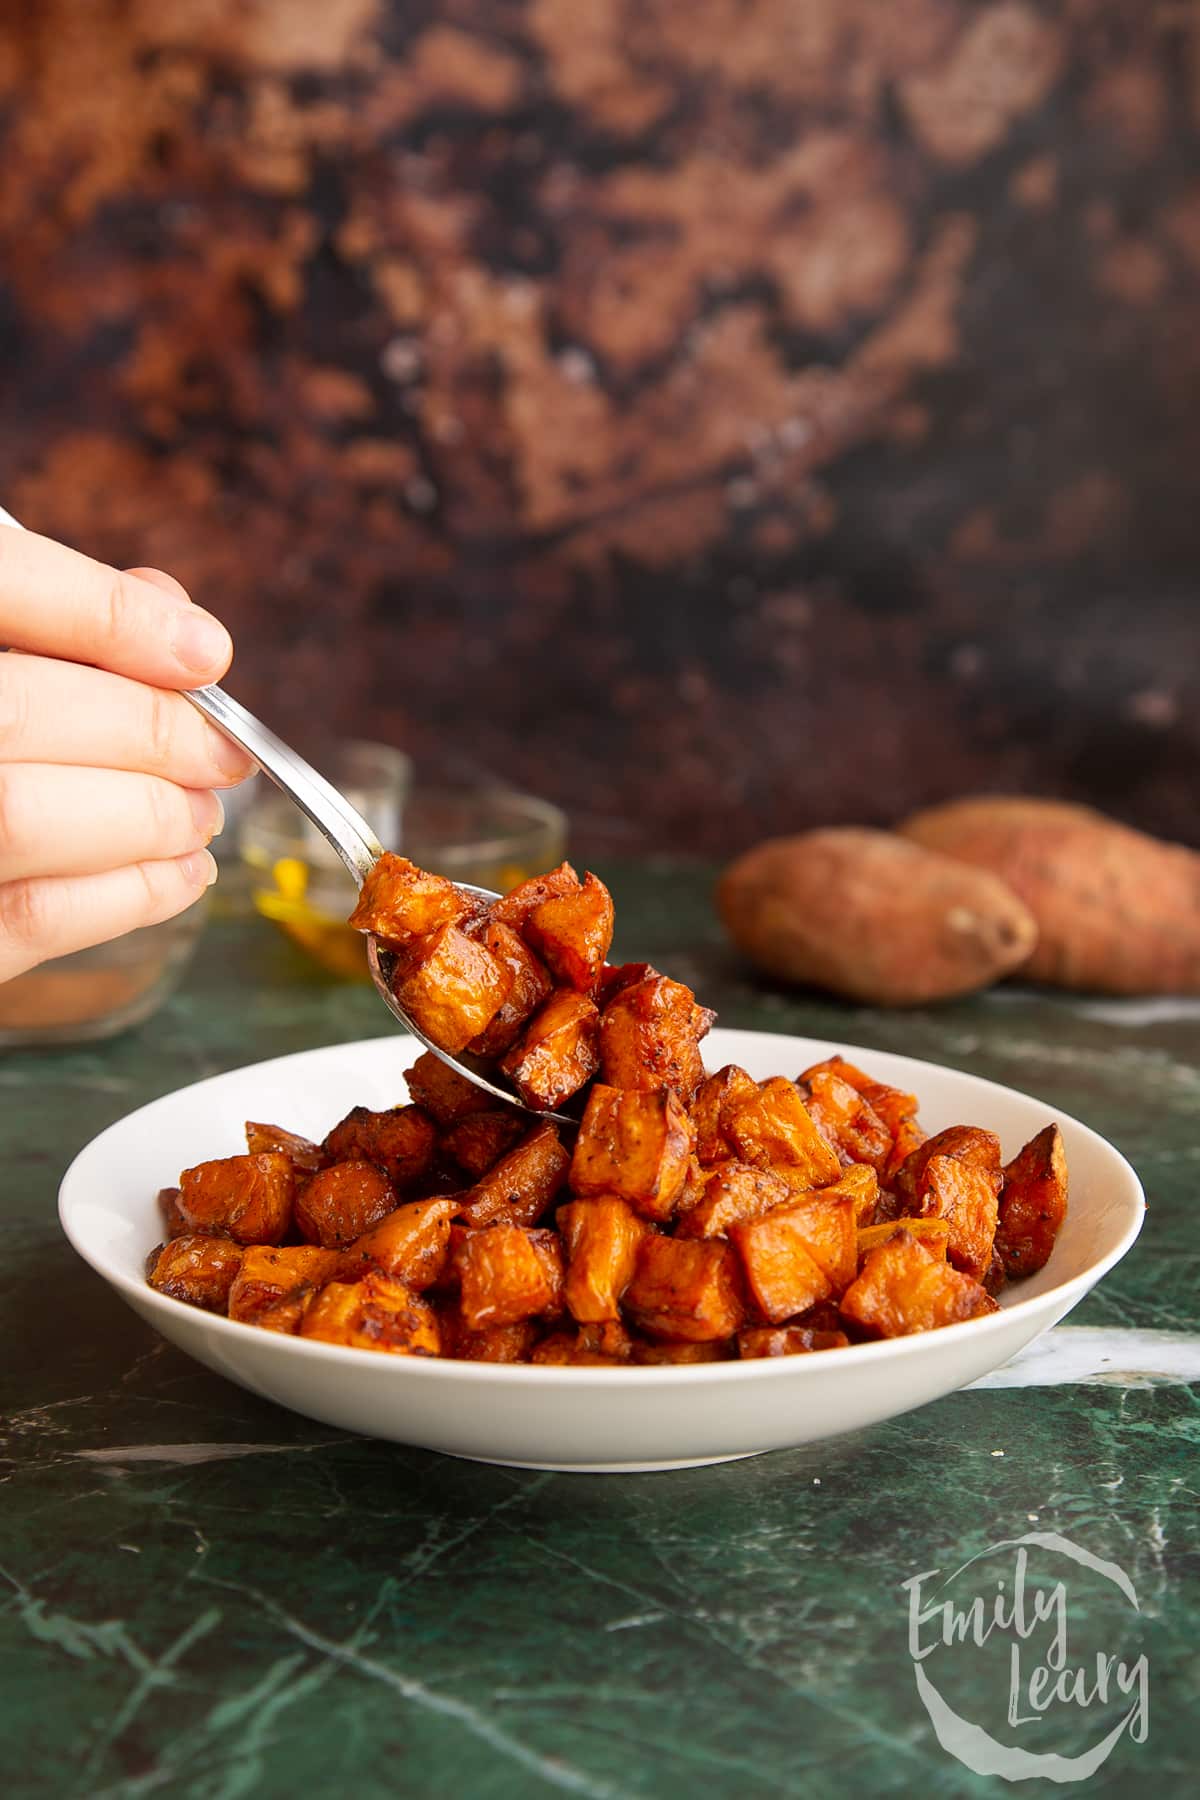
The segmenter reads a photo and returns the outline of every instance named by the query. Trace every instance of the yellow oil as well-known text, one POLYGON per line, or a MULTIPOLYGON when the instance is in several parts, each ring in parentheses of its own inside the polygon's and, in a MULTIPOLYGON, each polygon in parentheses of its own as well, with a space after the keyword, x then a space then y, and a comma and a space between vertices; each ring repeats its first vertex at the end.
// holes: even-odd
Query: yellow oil
MULTIPOLYGON (((328 880, 328 871, 312 868, 301 859, 287 856, 257 870, 251 897, 256 911, 280 927, 327 971, 344 979, 365 982, 370 980, 363 935, 349 928, 344 919, 321 905, 314 890, 328 880)), ((466 872, 456 871, 460 878, 502 893, 539 871, 514 861, 466 872)))

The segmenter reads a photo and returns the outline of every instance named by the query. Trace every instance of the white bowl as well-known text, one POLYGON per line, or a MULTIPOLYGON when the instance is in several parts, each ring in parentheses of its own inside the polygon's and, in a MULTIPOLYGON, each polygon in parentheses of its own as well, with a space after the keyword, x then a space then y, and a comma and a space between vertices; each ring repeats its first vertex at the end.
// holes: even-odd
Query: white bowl
POLYGON ((386 1107, 404 1098, 403 1070, 420 1050, 410 1039, 392 1036, 291 1055, 210 1078, 145 1106, 102 1132, 75 1159, 60 1185, 60 1218, 73 1247, 147 1322, 198 1360, 251 1391, 318 1420, 348 1430, 488 1462, 565 1470, 639 1471, 698 1465, 806 1443, 888 1419, 961 1387, 1000 1365, 1070 1310, 1135 1241, 1145 1210, 1140 1182, 1126 1160, 1094 1131, 1034 1099, 970 1075, 913 1059, 821 1040, 716 1029, 704 1046, 710 1068, 737 1061, 753 1075, 793 1074, 838 1049, 882 1079, 919 1095, 922 1122, 930 1132, 961 1121, 994 1129, 1008 1157, 1054 1117, 1063 1129, 1071 1180, 1069 1214, 1046 1269, 1004 1291, 999 1313, 925 1334, 822 1353, 727 1363, 623 1368, 488 1364, 384 1355, 281 1335, 196 1310, 151 1290, 144 1280, 143 1258, 162 1236, 154 1196, 187 1165, 244 1149, 243 1121, 270 1121, 319 1138, 355 1104, 386 1107))

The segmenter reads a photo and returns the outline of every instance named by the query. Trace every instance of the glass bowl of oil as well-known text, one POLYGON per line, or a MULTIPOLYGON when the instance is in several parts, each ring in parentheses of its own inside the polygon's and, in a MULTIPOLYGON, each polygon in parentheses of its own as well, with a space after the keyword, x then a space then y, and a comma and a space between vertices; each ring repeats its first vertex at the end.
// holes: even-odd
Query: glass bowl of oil
MULTIPOLYGON (((344 744, 322 768, 361 812, 386 848, 397 849, 423 867, 450 878, 502 892, 531 875, 556 865, 566 853, 566 816, 548 801, 498 786, 413 786, 408 758, 386 746, 357 742, 344 744)), ((249 875, 252 903, 332 974, 368 981, 363 937, 345 924, 355 900, 355 884, 326 842, 286 798, 265 787, 244 815, 238 845, 249 875)))

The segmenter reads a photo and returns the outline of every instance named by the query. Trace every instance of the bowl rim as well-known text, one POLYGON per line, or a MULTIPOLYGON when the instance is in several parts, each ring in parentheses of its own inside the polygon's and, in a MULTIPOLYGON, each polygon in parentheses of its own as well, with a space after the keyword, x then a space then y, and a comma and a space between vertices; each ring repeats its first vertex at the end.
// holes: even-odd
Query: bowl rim
MULTIPOLYGON (((82 1260, 145 1315, 177 1318, 181 1307, 230 1343, 251 1341, 263 1350, 267 1339, 283 1355, 294 1354, 351 1368, 395 1368, 396 1378, 440 1381, 470 1378, 488 1382, 517 1382, 527 1387, 574 1381, 601 1388, 630 1384, 641 1392, 658 1385, 792 1378, 830 1367, 823 1355, 721 1360, 684 1364, 607 1365, 494 1363, 438 1356, 392 1355, 274 1332, 180 1303, 130 1276, 90 1243, 73 1212, 87 1197, 73 1191, 86 1178, 87 1164, 111 1136, 148 1111, 217 1083, 320 1054, 361 1052, 371 1045, 397 1045, 407 1034, 383 1034, 370 1038, 322 1045, 222 1071, 161 1095, 110 1124, 80 1149, 61 1178, 57 1211, 64 1234, 82 1260)), ((1129 1251, 1141 1231, 1147 1207, 1141 1180, 1127 1159, 1104 1136, 1062 1109, 1047 1107, 1056 1120, 1082 1135, 1110 1161, 1111 1173, 1124 1178, 1120 1206, 1126 1216, 1116 1240, 1104 1253, 1065 1280, 1022 1299, 1001 1303, 997 1312, 926 1332, 850 1345, 836 1351, 837 1367, 861 1366, 885 1358, 890 1362, 923 1354, 932 1338, 948 1346, 1004 1332, 1008 1324, 1049 1312, 1060 1318, 1129 1251)), ((953 1066, 848 1042, 730 1027, 723 1034, 832 1051, 836 1044, 849 1059, 876 1057, 954 1076, 991 1092, 1045 1106, 1036 1096, 953 1066)))

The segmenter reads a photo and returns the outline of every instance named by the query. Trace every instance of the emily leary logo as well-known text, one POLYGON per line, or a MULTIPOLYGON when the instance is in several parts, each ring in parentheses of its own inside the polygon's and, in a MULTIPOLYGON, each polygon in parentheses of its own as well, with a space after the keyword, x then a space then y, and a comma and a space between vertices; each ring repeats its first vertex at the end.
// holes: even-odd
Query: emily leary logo
POLYGON ((1149 1670, 1146 1656, 1121 1654, 1140 1612, 1134 1587, 1124 1571, 1054 1532, 1032 1532, 988 1547, 946 1576, 932 1569, 903 1582, 909 1600, 908 1639, 918 1690, 942 1748, 975 1773, 1015 1781, 1037 1778, 1065 1784, 1085 1780, 1100 1768, 1126 1733, 1133 1743, 1144 1743, 1149 1730, 1149 1670))

